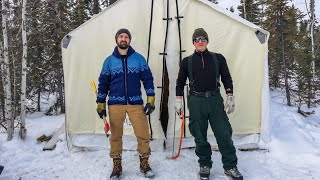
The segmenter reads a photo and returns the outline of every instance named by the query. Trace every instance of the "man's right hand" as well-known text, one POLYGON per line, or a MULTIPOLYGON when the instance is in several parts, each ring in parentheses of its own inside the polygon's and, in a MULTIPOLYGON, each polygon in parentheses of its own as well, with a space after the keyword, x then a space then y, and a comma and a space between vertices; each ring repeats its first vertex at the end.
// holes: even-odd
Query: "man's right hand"
POLYGON ((107 117, 105 116, 107 116, 106 113, 106 103, 99 103, 98 101, 97 105, 97 109, 96 109, 98 114, 101 119, 103 119, 103 116, 107 117))
POLYGON ((177 96, 176 98, 176 102, 174 108, 175 106, 175 110, 179 116, 183 110, 182 108, 183 106, 182 97, 177 96))
POLYGON ((227 98, 225 106, 225 110, 227 113, 228 114, 232 113, 233 112, 234 112, 235 107, 235 103, 233 94, 229 94, 231 95, 227 95, 227 98))

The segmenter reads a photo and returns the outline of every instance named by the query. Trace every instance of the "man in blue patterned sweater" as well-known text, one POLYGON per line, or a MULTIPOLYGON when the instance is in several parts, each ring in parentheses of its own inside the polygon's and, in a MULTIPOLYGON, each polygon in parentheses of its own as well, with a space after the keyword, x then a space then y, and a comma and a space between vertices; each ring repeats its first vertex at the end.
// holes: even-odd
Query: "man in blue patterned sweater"
POLYGON ((115 38, 117 45, 113 51, 112 55, 108 56, 104 62, 99 79, 97 102, 97 111, 100 117, 106 116, 106 98, 108 95, 108 109, 109 115, 111 136, 110 137, 110 157, 113 158, 113 170, 110 177, 112 179, 118 179, 122 173, 121 157, 122 153, 122 145, 123 125, 127 112, 133 128, 138 142, 138 151, 140 155, 140 171, 147 177, 154 177, 154 173, 150 167, 148 161, 149 156, 151 151, 149 145, 149 128, 146 114, 147 115, 151 114, 155 108, 154 104, 155 96, 154 90, 153 77, 149 67, 144 57, 138 53, 130 46, 131 38, 130 32, 126 29, 121 29, 116 33, 115 38), (141 91, 141 80, 143 83, 147 97, 147 102, 144 108, 141 91))

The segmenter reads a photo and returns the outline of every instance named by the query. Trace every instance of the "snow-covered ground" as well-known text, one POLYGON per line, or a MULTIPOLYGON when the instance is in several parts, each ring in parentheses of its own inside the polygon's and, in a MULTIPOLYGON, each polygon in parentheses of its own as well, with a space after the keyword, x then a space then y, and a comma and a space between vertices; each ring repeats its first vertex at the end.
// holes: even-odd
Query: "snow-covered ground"
MULTIPOLYGON (((283 105, 283 96, 278 92, 271 92, 271 141, 267 146, 270 150, 255 151, 245 152, 237 151, 237 155, 239 159, 238 167, 246 179, 276 179, 280 180, 287 179, 320 179, 320 107, 313 109, 316 113, 309 117, 305 118, 296 112, 296 108, 283 105)), ((35 113, 27 118, 28 137, 25 141, 19 140, 16 133, 14 139, 8 143, 6 140, 6 134, 0 134, 0 164, 6 166, 0 177, 1 180, 36 180, 56 179, 69 180, 93 180, 108 179, 110 173, 112 169, 112 162, 108 156, 108 150, 68 152, 67 145, 64 134, 60 136, 60 140, 57 144, 56 150, 50 151, 41 151, 45 143, 39 144, 35 140, 43 134, 49 134, 58 128, 64 121, 64 115, 54 116, 45 116, 40 113, 35 113)), ((169 180, 170 179, 188 179, 193 180, 198 178, 197 174, 198 170, 197 158, 193 150, 187 149, 183 149, 180 157, 176 160, 171 160, 167 158, 171 156, 171 150, 163 151, 155 151, 151 156, 150 163, 156 174, 155 179, 169 180)), ((124 170, 123 179, 145 179, 139 172, 139 158, 137 152, 133 151, 125 151, 123 154, 123 168, 124 170)), ((212 158, 214 163, 211 172, 211 179, 228 179, 223 173, 220 152, 213 152, 212 158)))

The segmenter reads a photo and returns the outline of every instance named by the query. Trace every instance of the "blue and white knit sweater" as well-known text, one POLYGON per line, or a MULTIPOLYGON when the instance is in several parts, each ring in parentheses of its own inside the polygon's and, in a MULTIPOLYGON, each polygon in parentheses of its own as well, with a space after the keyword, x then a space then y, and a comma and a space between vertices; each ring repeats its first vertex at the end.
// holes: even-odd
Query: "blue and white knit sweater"
POLYGON ((155 96, 154 90, 153 77, 149 67, 145 59, 142 55, 138 53, 130 46, 127 53, 127 55, 124 59, 119 53, 116 46, 112 55, 108 56, 104 62, 100 75, 99 80, 97 102, 105 103, 107 95, 109 96, 108 105, 118 104, 121 105, 131 104, 132 105, 143 104, 141 93, 141 85, 140 81, 142 81, 146 92, 146 96, 155 96))

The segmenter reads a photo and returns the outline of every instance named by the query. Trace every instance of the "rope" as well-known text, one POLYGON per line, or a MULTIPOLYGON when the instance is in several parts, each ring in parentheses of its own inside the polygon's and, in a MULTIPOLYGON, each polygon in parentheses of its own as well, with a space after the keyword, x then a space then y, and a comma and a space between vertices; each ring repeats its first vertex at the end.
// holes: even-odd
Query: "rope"
MULTIPOLYGON (((152 30, 153 14, 153 6, 154 0, 152 0, 151 5, 151 11, 150 20, 149 33, 148 46, 147 61, 147 65, 149 62, 150 52, 151 36, 152 30)), ((151 115, 148 115, 149 126, 150 130, 150 140, 153 140, 153 132, 151 124, 151 115)))

